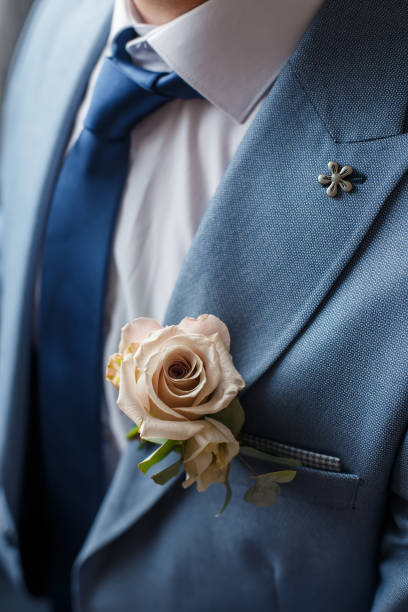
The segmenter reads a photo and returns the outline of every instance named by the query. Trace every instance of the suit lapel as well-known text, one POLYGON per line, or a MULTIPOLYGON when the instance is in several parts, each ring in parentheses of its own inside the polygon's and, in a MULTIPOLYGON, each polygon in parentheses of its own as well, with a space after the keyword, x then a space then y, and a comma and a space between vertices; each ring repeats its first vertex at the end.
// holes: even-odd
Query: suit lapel
POLYGON ((204 312, 215 314, 228 324, 232 339, 231 350, 237 367, 249 387, 275 362, 304 326, 352 256, 375 217, 408 165, 407 135, 364 142, 334 142, 291 68, 287 65, 241 146, 203 220, 179 278, 166 313, 166 324, 176 323, 186 315, 196 316, 204 312), (365 181, 355 185, 353 191, 331 199, 317 180, 319 174, 328 172, 328 161, 337 161, 341 165, 351 165, 365 181))
MULTIPOLYGON (((113 480, 94 523, 93 527, 75 563, 77 571, 89 557, 95 552, 123 533, 131 525, 138 520, 175 484, 173 480, 162 486, 155 484, 153 480, 140 472, 137 466, 139 462, 146 458, 151 450, 139 449, 139 442, 135 441, 129 444, 118 466, 113 480)), ((170 453, 164 462, 162 462, 156 472, 179 459, 178 453, 170 453)))
POLYGON ((8 380, 0 389, 0 405, 5 408, 1 412, 0 423, 1 441, 0 448, 4 449, 1 478, 5 489, 9 506, 16 516, 20 483, 15 473, 20 473, 22 457, 15 442, 26 429, 29 386, 30 349, 36 268, 53 187, 74 118, 90 73, 107 39, 112 7, 112 0, 98 0, 97 11, 95 0, 75 1, 67 3, 45 1, 37 3, 21 45, 19 57, 12 73, 4 113, 3 145, 5 153, 2 169, 1 183, 5 207, 4 218, 5 234, 3 294, 1 368, 3 380, 8 380))
POLYGON ((166 312, 165 323, 175 323, 187 315, 196 316, 204 312, 216 314, 226 322, 231 332, 233 357, 249 388, 279 357, 305 325, 353 255, 375 217, 407 168, 408 160, 407 134, 403 134, 406 111, 406 75, 407 49, 405 43, 407 20, 402 0, 386 8, 379 1, 374 9, 371 0, 352 1, 326 0, 280 76, 233 160, 203 220, 184 265, 166 312), (328 161, 353 166, 360 180, 351 193, 344 193, 331 199, 317 180, 319 174, 328 172, 328 161), (392 32, 394 43, 387 47, 387 71, 384 67, 383 31, 392 32))
MULTIPOLYGON (((233 359, 249 387, 273 364, 300 332, 353 256, 378 212, 383 207, 408 165, 408 137, 401 133, 403 111, 400 98, 394 98, 392 111, 381 99, 372 98, 375 108, 366 113, 360 86, 370 91, 371 85, 360 64, 365 64, 364 45, 360 57, 350 58, 350 79, 342 75, 342 50, 348 48, 349 39, 361 34, 358 24, 373 20, 367 26, 379 54, 381 50, 381 38, 376 31, 383 25, 370 1, 330 1, 326 2, 272 89, 230 165, 222 182, 201 223, 170 300, 165 319, 166 324, 176 323, 186 315, 195 316, 205 312, 216 314, 231 328, 233 359), (330 199, 317 180, 319 174, 328 172, 327 165, 331 160, 353 166, 361 178, 352 191, 330 199), (321 49, 333 49, 333 36, 336 50, 325 62, 321 49), (311 67, 321 65, 321 80, 311 67), (342 78, 332 83, 328 70, 342 78), (350 26, 348 19, 350 12, 354 15, 350 26)), ((86 544, 77 561, 77 571, 89 557, 139 520, 168 489, 159 487, 137 473, 138 451, 135 444, 129 444, 86 544)), ((399 51, 404 45, 397 41, 389 53, 394 53, 392 81, 396 80, 406 67, 399 51)), ((393 21, 400 20, 401 8, 394 7, 393 21)))

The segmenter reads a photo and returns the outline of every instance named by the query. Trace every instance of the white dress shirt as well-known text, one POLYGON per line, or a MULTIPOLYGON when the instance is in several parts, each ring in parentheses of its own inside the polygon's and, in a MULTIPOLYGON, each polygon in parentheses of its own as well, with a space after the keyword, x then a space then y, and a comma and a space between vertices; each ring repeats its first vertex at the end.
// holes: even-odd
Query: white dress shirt
MULTIPOLYGON (((126 46, 133 61, 147 69, 165 71, 175 70, 181 77, 202 94, 205 99, 171 101, 144 119, 132 131, 130 168, 122 201, 114 239, 106 304, 106 331, 104 363, 118 348, 121 327, 128 321, 140 316, 155 317, 161 324, 178 275, 204 213, 231 160, 266 94, 320 6, 323 0, 209 0, 193 10, 162 26, 142 24, 131 0, 116 0, 110 36, 106 47, 90 79, 86 96, 78 113, 71 140, 75 141, 81 130, 103 59, 110 51, 112 38, 123 28, 132 25, 139 35, 126 46)), ((103 413, 106 457, 108 472, 112 473, 126 442, 125 434, 132 425, 116 406, 117 392, 106 382, 106 406, 103 413)))

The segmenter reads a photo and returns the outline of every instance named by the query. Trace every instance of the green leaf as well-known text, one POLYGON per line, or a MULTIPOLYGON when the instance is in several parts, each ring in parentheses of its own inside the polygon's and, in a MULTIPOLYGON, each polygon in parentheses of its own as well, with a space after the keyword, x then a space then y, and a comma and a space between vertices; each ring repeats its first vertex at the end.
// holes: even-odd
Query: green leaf
POLYGON ((283 457, 274 456, 268 453, 246 446, 241 446, 240 451, 243 455, 266 461, 298 467, 302 465, 301 461, 295 459, 283 457))
POLYGON ((224 485, 225 485, 226 489, 225 497, 223 505, 220 511, 216 516, 216 518, 220 517, 226 509, 228 506, 231 500, 232 496, 232 491, 231 487, 229 483, 229 467, 228 470, 226 478, 224 485))
POLYGON ((148 457, 143 461, 138 464, 139 469, 144 473, 145 473, 154 465, 158 463, 166 457, 176 446, 180 445, 180 442, 175 440, 168 440, 157 449, 148 457))
POLYGON ((292 470, 282 470, 277 472, 272 472, 253 477, 257 481, 255 485, 250 488, 246 493, 244 499, 248 502, 263 507, 276 505, 280 494, 280 487, 278 483, 289 483, 296 477, 296 471, 292 470))
POLYGON ((166 468, 160 472, 152 476, 152 478, 156 484, 163 485, 167 483, 171 479, 177 476, 183 461, 181 456, 180 459, 166 468))
POLYGON ((241 403, 239 399, 235 398, 225 409, 214 415, 210 417, 221 422, 225 425, 232 431, 233 435, 237 438, 243 426, 245 419, 245 413, 241 403))
POLYGON ((131 440, 138 437, 139 435, 139 428, 140 427, 136 426, 133 428, 127 433, 126 438, 129 440, 131 440))
POLYGON ((258 482, 247 491, 244 497, 245 501, 256 505, 262 507, 274 506, 277 502, 280 494, 280 488, 278 484, 273 482, 266 484, 261 481, 258 482))
POLYGON ((273 482, 282 484, 292 482, 296 475, 296 471, 292 470, 280 470, 282 471, 272 472, 260 475, 254 477, 259 481, 261 480, 266 483, 273 482))

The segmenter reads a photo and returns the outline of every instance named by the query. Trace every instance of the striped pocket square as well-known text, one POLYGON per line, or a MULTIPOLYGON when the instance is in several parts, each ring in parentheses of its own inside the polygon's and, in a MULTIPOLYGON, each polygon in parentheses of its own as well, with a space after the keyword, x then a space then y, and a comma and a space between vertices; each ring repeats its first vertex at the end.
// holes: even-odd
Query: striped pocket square
POLYGON ((327 455, 299 448, 246 433, 241 435, 241 444, 245 447, 249 447, 275 456, 299 460, 304 466, 322 470, 340 472, 341 470, 341 459, 338 457, 327 455))

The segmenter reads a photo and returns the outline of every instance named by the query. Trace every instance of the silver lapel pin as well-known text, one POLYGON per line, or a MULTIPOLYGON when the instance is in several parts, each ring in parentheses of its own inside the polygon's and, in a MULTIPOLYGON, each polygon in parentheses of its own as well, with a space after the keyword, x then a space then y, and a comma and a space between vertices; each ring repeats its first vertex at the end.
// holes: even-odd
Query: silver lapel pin
POLYGON ((332 174, 319 174, 318 179, 319 183, 323 185, 329 185, 326 191, 327 195, 334 198, 337 194, 339 185, 344 192, 349 192, 353 189, 353 184, 344 178, 353 173, 353 168, 348 165, 342 167, 339 172, 339 164, 334 161, 329 161, 328 167, 332 174))

